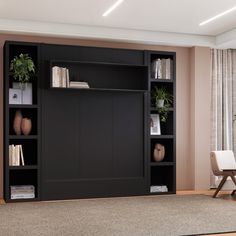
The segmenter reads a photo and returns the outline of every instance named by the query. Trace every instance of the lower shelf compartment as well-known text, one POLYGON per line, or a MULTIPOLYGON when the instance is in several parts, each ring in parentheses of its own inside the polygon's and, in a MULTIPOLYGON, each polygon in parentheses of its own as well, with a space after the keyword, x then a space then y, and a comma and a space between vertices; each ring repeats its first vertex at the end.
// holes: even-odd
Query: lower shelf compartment
POLYGON ((174 179, 175 174, 175 170, 174 166, 152 166, 151 169, 150 178, 151 176, 150 183, 150 193, 153 194, 160 194, 175 193, 175 177, 174 179), (151 186, 152 188, 152 193, 151 190, 151 186))
POLYGON ((38 198, 38 173, 37 169, 11 169, 9 172, 9 188, 8 186, 9 191, 9 195, 7 201, 31 201, 38 198), (17 199, 11 199, 11 186, 33 186, 34 188, 34 196, 30 195, 30 198, 24 198, 24 197, 17 199))
MULTIPOLYGON (((22 149, 23 153, 25 166, 33 165, 37 165, 38 163, 37 157, 38 147, 38 140, 36 139, 10 139, 9 141, 9 145, 22 145, 22 149)), ((30 137, 28 136, 27 136, 25 137, 30 137)))

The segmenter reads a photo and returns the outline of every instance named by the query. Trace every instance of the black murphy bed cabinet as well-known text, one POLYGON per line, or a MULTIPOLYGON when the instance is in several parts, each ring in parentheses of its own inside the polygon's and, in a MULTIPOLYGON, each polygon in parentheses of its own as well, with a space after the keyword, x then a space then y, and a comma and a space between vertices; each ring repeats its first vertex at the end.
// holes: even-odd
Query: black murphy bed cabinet
POLYGON ((98 197, 124 196, 158 194, 163 194, 163 192, 150 192, 151 186, 166 186, 168 190, 165 194, 176 192, 175 131, 175 52, 165 52, 89 47, 6 41, 4 47, 4 197, 7 202, 98 197), (36 67, 36 73, 31 76, 32 90, 32 104, 10 104, 9 99, 9 89, 13 89, 13 73, 10 69, 11 60, 22 53, 29 55, 33 60, 36 67), (173 95, 173 106, 169 108, 169 113, 166 123, 160 123, 161 134, 152 135, 150 131, 150 116, 159 112, 154 108, 151 94, 155 87, 163 87, 173 95), (54 87, 54 75, 52 71, 54 67, 59 67, 62 75, 66 71, 60 68, 67 68, 70 80, 74 81, 87 82, 90 88, 54 87), (171 59, 171 78, 153 78, 153 62, 159 59, 171 59), (29 135, 16 134, 13 126, 15 115, 19 109, 23 117, 31 118, 32 128, 29 135), (22 145, 25 165, 9 165, 9 145, 22 145), (18 199, 11 199, 11 188, 22 186, 34 186, 34 198, 27 199, 23 197, 18 199), (153 159, 153 152, 156 142, 165 146, 165 155, 164 160, 156 163, 153 159))

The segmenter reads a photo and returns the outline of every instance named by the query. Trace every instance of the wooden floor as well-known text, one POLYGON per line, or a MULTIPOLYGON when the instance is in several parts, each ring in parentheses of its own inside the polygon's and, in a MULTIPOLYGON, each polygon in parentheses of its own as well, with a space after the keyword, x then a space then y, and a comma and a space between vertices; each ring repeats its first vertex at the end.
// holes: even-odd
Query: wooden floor
MULTIPOLYGON (((177 191, 176 195, 192 195, 194 194, 199 195, 197 194, 212 196, 214 192, 214 190, 211 190, 207 191, 177 191)), ((230 194, 230 192, 224 192, 226 191, 219 193, 217 197, 223 200, 232 201, 236 201, 236 194, 232 197, 230 194)), ((210 236, 236 236, 236 233, 228 233, 224 234, 219 234, 207 235, 210 236)), ((5 201, 1 199, 0 200, 0 205, 3 204, 5 204, 5 201)))

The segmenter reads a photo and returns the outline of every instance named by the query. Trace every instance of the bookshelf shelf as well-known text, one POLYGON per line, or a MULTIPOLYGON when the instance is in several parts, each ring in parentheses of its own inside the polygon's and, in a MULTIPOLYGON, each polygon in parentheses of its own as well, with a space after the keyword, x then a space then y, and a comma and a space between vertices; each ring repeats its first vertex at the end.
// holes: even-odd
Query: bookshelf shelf
POLYGON ((134 64, 128 63, 130 64, 122 63, 113 63, 105 62, 87 61, 81 61, 63 60, 51 60, 50 63, 52 65, 69 65, 73 64, 78 65, 82 64, 83 65, 90 65, 105 66, 120 67, 124 67, 141 68, 147 68, 147 66, 146 65, 138 64, 134 64))
POLYGON ((17 140, 21 139, 19 140, 32 139, 36 139, 39 137, 36 135, 9 135, 9 139, 19 139, 17 140))
POLYGON ((138 93, 143 93, 148 91, 146 90, 136 90, 132 89, 134 90, 128 89, 116 89, 100 88, 85 88, 87 89, 79 88, 61 88, 51 87, 52 90, 62 90, 62 91, 64 90, 73 91, 73 92, 77 90, 79 91, 77 92, 90 92, 95 91, 96 93, 96 91, 100 92, 98 91, 104 92, 102 91, 107 92, 124 92, 124 93, 126 92, 131 93, 129 92, 138 93))
POLYGON ((174 137, 174 135, 150 135, 150 138, 153 139, 173 139, 174 137))
POLYGON ((151 162, 150 165, 153 166, 172 166, 176 164, 173 162, 151 162))
POLYGON ((22 199, 9 199, 6 201, 10 203, 19 202, 25 202, 38 201, 41 199, 37 197, 37 198, 22 199))
MULTIPOLYGON (((157 108, 153 107, 151 107, 150 110, 154 112, 157 111, 157 108)), ((166 110, 170 111, 174 111, 174 108, 169 108, 166 110)))
POLYGON ((12 170, 23 170, 34 169, 38 169, 38 166, 36 165, 26 165, 24 166, 9 166, 9 169, 12 170))
POLYGON ((161 195, 172 194, 176 194, 176 191, 170 191, 166 192, 159 192, 151 193, 151 192, 148 194, 153 195, 161 195))
POLYGON ((150 82, 155 83, 173 83, 174 82, 173 79, 152 79, 151 77, 150 82))
POLYGON ((9 104, 9 108, 12 109, 27 109, 38 108, 39 106, 34 104, 30 105, 26 104, 9 104))

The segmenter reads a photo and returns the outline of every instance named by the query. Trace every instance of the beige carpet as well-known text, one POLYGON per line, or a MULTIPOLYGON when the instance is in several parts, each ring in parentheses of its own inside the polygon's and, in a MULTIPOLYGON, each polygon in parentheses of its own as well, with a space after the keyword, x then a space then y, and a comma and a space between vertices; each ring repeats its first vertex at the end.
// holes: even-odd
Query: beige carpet
POLYGON ((5 236, 81 236, 152 236, 190 235, 236 231, 236 203, 232 201, 227 201, 219 199, 213 199, 209 196, 198 195, 184 196, 169 195, 167 196, 157 196, 137 197, 98 199, 85 199, 69 201, 48 202, 14 203, 6 204, 0 206, 0 235, 5 236))

